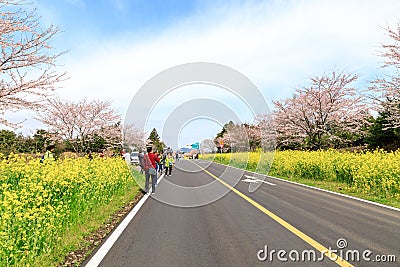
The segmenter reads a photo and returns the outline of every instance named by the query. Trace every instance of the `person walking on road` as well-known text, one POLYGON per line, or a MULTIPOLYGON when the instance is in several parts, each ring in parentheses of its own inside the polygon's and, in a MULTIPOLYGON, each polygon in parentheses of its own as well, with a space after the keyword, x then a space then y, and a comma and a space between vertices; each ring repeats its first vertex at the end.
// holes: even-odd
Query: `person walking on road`
POLYGON ((162 153, 160 156, 160 157, 159 171, 157 171, 161 174, 165 167, 166 153, 162 153))
POLYGON ((152 147, 148 147, 147 150, 147 154, 145 155, 144 156, 143 160, 146 180, 145 181, 145 192, 149 194, 149 181, 151 176, 152 188, 152 194, 156 193, 155 192, 155 186, 157 182, 157 178, 156 163, 159 163, 159 158, 153 153, 152 152, 152 147))
POLYGON ((140 169, 140 173, 143 174, 144 168, 143 162, 144 154, 144 153, 140 148, 139 152, 139 156, 138 154, 140 169))
POLYGON ((171 176, 172 169, 174 162, 175 164, 174 159, 174 157, 173 159, 172 153, 168 153, 168 154, 165 161, 165 175, 167 176, 171 176))

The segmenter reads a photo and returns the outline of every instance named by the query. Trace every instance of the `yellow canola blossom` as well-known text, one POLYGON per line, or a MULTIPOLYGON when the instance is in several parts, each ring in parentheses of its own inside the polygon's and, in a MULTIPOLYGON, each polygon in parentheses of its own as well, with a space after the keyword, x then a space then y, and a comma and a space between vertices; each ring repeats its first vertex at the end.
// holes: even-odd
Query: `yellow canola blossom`
POLYGON ((267 153, 257 152, 208 155, 203 155, 204 159, 212 160, 233 166, 281 177, 294 177, 314 180, 343 182, 347 184, 349 188, 368 194, 400 200, 400 150, 395 152, 387 152, 380 150, 359 153, 355 152, 340 152, 336 150, 318 151, 301 151, 287 150, 267 153), (272 166, 268 165, 272 162, 272 166))
POLYGON ((83 158, 73 159, 69 158, 52 162, 40 163, 38 159, 23 156, 11 155, 7 159, 0 154, 0 266, 27 266, 32 263, 37 256, 49 252, 52 248, 57 247, 57 243, 67 227, 81 223, 82 217, 96 207, 106 204, 119 192, 135 183, 125 162, 118 158, 95 158, 91 160, 83 158))

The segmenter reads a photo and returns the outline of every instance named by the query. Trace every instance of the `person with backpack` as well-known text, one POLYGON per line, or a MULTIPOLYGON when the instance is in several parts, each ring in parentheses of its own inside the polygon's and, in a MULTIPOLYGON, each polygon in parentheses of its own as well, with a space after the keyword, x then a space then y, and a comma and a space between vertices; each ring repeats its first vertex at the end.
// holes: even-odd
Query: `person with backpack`
POLYGON ((151 176, 152 188, 152 194, 156 193, 155 192, 155 186, 157 182, 157 178, 156 163, 159 163, 159 159, 156 154, 152 153, 152 147, 147 147, 147 153, 143 158, 143 162, 145 174, 145 192, 149 194, 149 184, 150 178, 151 176))
POLYGON ((168 153, 168 154, 165 161, 165 175, 167 176, 171 176, 172 169, 174 162, 175 164, 174 159, 174 157, 173 159, 172 153, 168 153))
POLYGON ((46 148, 46 152, 45 153, 41 158, 40 162, 42 163, 46 161, 48 162, 49 161, 53 161, 55 160, 54 153, 55 147, 54 145, 50 145, 46 148))

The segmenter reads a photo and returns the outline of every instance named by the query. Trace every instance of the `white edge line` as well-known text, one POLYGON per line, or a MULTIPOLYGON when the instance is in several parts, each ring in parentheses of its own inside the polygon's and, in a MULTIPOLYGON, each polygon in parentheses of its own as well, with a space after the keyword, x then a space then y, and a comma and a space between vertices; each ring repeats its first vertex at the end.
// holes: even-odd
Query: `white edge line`
POLYGON ((251 173, 260 175, 281 181, 309 188, 321 191, 348 198, 370 204, 400 212, 400 209, 375 202, 363 199, 357 197, 351 196, 336 192, 307 185, 279 178, 267 175, 245 170, 232 166, 222 164, 215 162, 212 163, 218 164, 223 166, 227 166, 233 168, 251 173))
MULTIPOLYGON (((137 213, 148 198, 149 198, 150 194, 145 194, 125 218, 112 233, 103 244, 97 251, 90 260, 84 267, 97 267, 101 262, 112 247, 122 233, 137 213)), ((163 179, 164 175, 163 173, 157 180, 157 184, 163 179)), ((152 189, 150 189, 151 194, 152 189)))

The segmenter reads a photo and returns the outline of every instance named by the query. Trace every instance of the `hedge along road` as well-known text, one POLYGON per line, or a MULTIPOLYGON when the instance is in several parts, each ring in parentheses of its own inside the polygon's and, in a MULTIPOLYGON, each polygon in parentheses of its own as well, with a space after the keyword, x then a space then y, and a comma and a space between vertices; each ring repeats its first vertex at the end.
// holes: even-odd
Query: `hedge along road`
POLYGON ((178 162, 171 176, 166 178, 158 185, 156 194, 163 191, 163 184, 168 181, 181 186, 193 187, 200 186, 216 181, 230 189, 229 193, 215 202, 195 208, 182 208, 165 204, 151 197, 146 201, 104 257, 98 266, 289 266, 399 266, 400 210, 384 207, 269 177, 261 179, 256 175, 214 163, 186 160, 178 162), (262 183, 261 187, 253 193, 248 192, 248 183, 262 183), (235 186, 236 174, 241 176, 240 182, 235 186), (195 171, 187 172, 188 168, 195 171))

